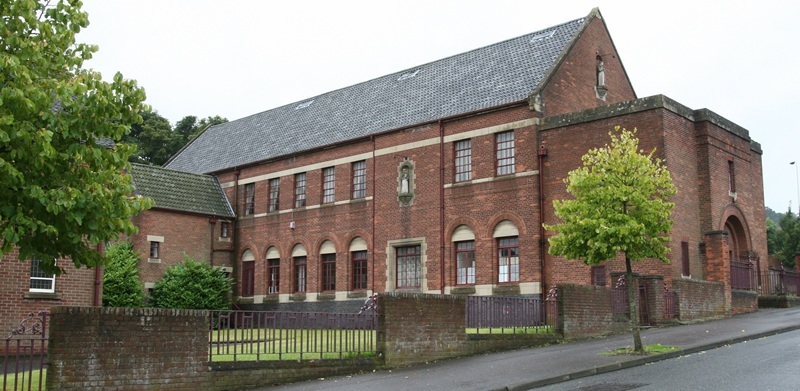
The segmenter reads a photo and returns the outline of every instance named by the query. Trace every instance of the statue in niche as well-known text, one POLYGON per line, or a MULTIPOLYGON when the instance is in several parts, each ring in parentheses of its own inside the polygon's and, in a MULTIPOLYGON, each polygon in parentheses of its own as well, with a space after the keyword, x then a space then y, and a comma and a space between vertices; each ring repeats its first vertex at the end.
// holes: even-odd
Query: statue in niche
POLYGON ((411 206, 414 197, 413 180, 414 180, 413 165, 406 159, 399 168, 399 189, 398 200, 401 206, 411 206))
POLYGON ((599 60, 599 61, 597 65, 597 83, 598 87, 605 87, 605 75, 604 64, 602 60, 599 60))
POLYGON ((401 179, 401 188, 400 190, 401 194, 405 194, 410 192, 409 189, 409 170, 407 166, 402 168, 401 179))

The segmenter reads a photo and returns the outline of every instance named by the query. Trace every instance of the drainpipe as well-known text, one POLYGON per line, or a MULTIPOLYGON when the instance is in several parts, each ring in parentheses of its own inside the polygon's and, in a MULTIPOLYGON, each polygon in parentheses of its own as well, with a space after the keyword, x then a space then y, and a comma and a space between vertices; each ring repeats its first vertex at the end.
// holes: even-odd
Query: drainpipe
POLYGON ((440 293, 445 294, 445 234, 445 213, 444 176, 445 172, 444 151, 444 127, 443 123, 440 119, 438 122, 439 129, 440 157, 439 189, 440 203, 440 230, 439 234, 440 238, 440 293))
POLYGON ((214 236, 215 230, 215 226, 217 221, 216 217, 212 217, 208 219, 211 226, 210 233, 210 251, 209 262, 211 267, 213 268, 214 266, 214 261, 215 243, 214 236))
POLYGON ((372 252, 371 257, 372 261, 371 276, 372 294, 375 294, 375 243, 375 225, 377 193, 376 182, 377 167, 375 154, 376 148, 376 144, 375 137, 371 134, 370 139, 372 143, 372 160, 373 164, 372 173, 372 191, 373 195, 371 213, 372 213, 371 226, 371 244, 372 252))
POLYGON ((238 201, 239 195, 239 183, 240 171, 237 167, 234 173, 234 217, 231 228, 234 236, 233 246, 234 248, 231 256, 230 263, 233 267, 233 279, 232 279, 237 286, 234 286, 234 293, 238 288, 238 284, 239 278, 237 278, 238 267, 237 262, 239 247, 239 240, 237 228, 239 212, 239 205, 238 201))
MULTIPOLYGON (((93 306, 97 307, 101 305, 103 274, 101 270, 101 265, 95 265, 94 288, 94 293, 93 306)), ((104 248, 103 243, 98 243, 96 249, 98 253, 102 255, 104 252, 104 248)))
POLYGON ((546 270, 545 266, 546 256, 545 251, 546 247, 545 230, 543 225, 545 220, 544 217, 544 204, 545 202, 543 174, 544 170, 543 160, 547 155, 548 151, 544 145, 540 145, 538 152, 539 178, 539 227, 539 248, 541 272, 541 289, 542 299, 544 299, 547 291, 546 278, 546 270))

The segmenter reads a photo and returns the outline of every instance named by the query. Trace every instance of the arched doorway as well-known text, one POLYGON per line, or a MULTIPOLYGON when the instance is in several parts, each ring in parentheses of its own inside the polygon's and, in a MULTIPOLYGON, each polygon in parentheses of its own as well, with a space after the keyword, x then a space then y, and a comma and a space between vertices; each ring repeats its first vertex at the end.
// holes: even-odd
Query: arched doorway
POLYGON ((725 220, 724 228, 728 233, 729 239, 730 279, 732 289, 752 290, 756 288, 757 279, 759 278, 758 272, 760 269, 760 260, 751 249, 749 233, 741 219, 735 215, 731 215, 725 220))

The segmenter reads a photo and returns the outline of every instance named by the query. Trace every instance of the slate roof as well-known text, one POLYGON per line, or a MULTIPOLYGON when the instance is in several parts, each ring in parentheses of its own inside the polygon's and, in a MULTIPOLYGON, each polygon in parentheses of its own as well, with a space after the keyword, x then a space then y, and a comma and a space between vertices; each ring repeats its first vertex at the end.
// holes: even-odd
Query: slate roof
POLYGON ((148 197, 154 200, 156 208, 161 208, 199 213, 213 216, 233 218, 235 215, 216 177, 171 170, 159 167, 132 163, 129 172, 133 178, 136 194, 148 197))
POLYGON ((585 17, 539 31, 405 70, 209 128, 175 155, 165 166, 171 169, 196 173, 208 173, 363 137, 381 132, 436 120, 441 118, 524 100, 535 91, 584 24, 585 17))

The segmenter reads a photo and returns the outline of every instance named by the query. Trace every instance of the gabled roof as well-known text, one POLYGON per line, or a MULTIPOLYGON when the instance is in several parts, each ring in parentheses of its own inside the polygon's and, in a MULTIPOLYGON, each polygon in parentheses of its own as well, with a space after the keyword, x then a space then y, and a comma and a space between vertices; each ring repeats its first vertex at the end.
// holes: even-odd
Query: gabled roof
POLYGON ((171 170, 159 167, 132 163, 129 172, 133 178, 136 194, 153 199, 155 203, 155 208, 159 208, 203 214, 213 216, 233 218, 235 215, 216 177, 171 170))
POLYGON ((447 117, 525 100, 536 91, 584 25, 585 17, 539 31, 405 70, 209 128, 186 146, 165 165, 171 169, 197 173, 209 173, 365 137, 381 132, 415 125, 447 117))

